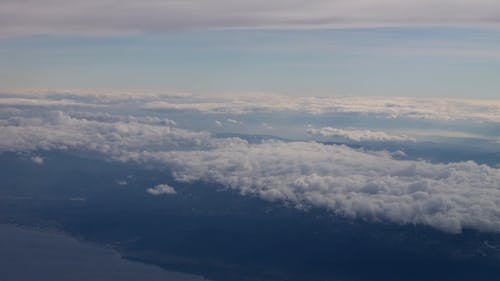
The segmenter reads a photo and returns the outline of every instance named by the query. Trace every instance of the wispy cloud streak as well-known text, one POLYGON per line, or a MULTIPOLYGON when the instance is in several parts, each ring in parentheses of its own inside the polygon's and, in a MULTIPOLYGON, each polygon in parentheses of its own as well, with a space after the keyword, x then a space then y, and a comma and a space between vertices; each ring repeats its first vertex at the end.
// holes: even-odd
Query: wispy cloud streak
POLYGON ((69 1, 58 0, 40 1, 31 0, 25 1, 8 0, 0 2, 0 35, 31 35, 35 34, 105 36, 144 33, 158 33, 185 30, 214 29, 236 29, 240 28, 257 29, 279 28, 286 29, 364 27, 407 26, 466 26, 499 27, 500 7, 498 1, 485 0, 473 1, 454 1, 450 0, 438 1, 425 0, 421 1, 372 0, 350 1, 346 0, 332 1, 321 0, 307 1, 292 0, 266 1, 229 1, 225 0, 207 1, 158 1, 154 0, 136 1, 115 1, 111 0, 69 1))

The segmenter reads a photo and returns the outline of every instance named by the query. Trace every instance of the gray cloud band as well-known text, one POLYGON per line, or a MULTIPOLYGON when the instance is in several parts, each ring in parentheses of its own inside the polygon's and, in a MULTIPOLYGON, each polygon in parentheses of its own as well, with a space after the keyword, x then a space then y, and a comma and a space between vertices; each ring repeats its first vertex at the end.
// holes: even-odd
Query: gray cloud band
POLYGON ((256 29, 277 28, 290 29, 399 26, 460 26, 469 27, 474 26, 499 27, 500 5, 497 1, 486 0, 468 1, 455 1, 451 0, 437 1, 366 0, 356 1, 341 0, 335 1, 318 0, 310 1, 288 0, 270 1, 229 1, 225 0, 205 1, 178 1, 174 0, 164 1, 149 0, 141 1, 115 1, 111 0, 71 1, 55 0, 41 1, 31 0, 25 1, 5 0, 0 2, 0 36, 44 34, 57 35, 76 35, 101 36, 146 33, 158 33, 174 31, 208 29, 239 29, 243 28, 256 29))

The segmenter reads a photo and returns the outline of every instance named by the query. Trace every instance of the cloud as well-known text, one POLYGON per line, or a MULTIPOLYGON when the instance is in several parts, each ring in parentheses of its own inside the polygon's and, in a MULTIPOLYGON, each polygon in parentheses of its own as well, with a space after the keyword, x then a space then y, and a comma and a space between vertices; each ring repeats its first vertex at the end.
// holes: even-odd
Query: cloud
POLYGON ((166 184, 161 184, 151 188, 147 189, 147 191, 149 194, 157 196, 157 195, 170 194, 175 194, 177 193, 174 188, 166 184))
POLYGON ((165 1, 145 0, 140 2, 128 0, 118 2, 111 0, 68 1, 58 0, 39 1, 33 0, 20 1, 12 0, 5 0, 0 3, 0 35, 6 36, 39 34, 100 36, 145 33, 160 33, 173 31, 215 29, 267 29, 272 28, 291 29, 364 27, 407 26, 461 26, 472 27, 477 26, 498 27, 500 15, 500 4, 494 0, 460 1, 447 0, 439 1, 425 0, 421 1, 399 0, 362 0, 358 1, 340 0, 335 1, 319 0, 307 1, 291 0, 265 1, 261 0, 251 1, 233 1, 223 0, 203 1, 189 0, 183 1, 169 0, 165 1))
MULTIPOLYGON (((103 97, 103 103, 99 103, 100 97, 80 95, 73 96, 69 93, 62 96, 41 96, 35 99, 55 100, 64 99, 107 106, 103 107, 45 106, 35 109, 21 105, 8 105, 0 111, 0 152, 8 151, 21 152, 43 150, 76 150, 97 153, 111 160, 128 161, 169 169, 177 181, 184 182, 206 181, 216 183, 246 194, 256 195, 265 200, 288 202, 300 208, 324 208, 340 216, 377 222, 386 221, 401 224, 420 224, 455 233, 467 228, 483 231, 500 232, 500 169, 470 162, 448 163, 432 163, 421 160, 406 160, 404 153, 355 149, 340 145, 326 145, 314 142, 280 141, 249 142, 237 137, 218 138, 205 131, 194 131, 181 128, 164 112, 158 117, 149 109, 143 109, 133 116, 127 113, 126 108, 153 102, 182 103, 210 110, 221 108, 229 110, 254 112, 254 119, 264 110, 293 110, 310 114, 324 114, 328 119, 330 112, 357 112, 361 114, 378 114, 392 118, 426 115, 444 117, 496 120, 498 112, 493 111, 499 102, 450 100, 446 102, 440 99, 356 98, 310 98, 271 96, 266 99, 246 97, 227 99, 138 95, 127 98, 111 95, 103 97)), ((355 139, 392 139, 396 136, 374 131, 338 130, 334 128, 334 133, 355 139)), ((149 189, 151 193, 172 192, 160 186, 149 189)), ((197 111, 192 118, 204 118, 197 111)), ((15 98, 19 95, 11 94, 8 98, 15 98)), ((184 119, 190 112, 182 112, 184 119)), ((268 113, 265 120, 274 117, 268 113)), ((227 116, 222 116, 220 120, 227 120, 227 116)), ((259 126, 263 118, 257 118, 259 126)), ((36 98, 25 95, 26 99, 36 98)))
POLYGON ((397 150, 397 151, 391 153, 391 156, 396 159, 402 159, 408 157, 408 156, 405 152, 401 150, 397 150))
POLYGON ((65 107, 69 106, 80 107, 95 107, 100 105, 92 104, 66 100, 53 100, 34 98, 2 98, 0 101, 0 105, 5 106, 26 106, 49 107, 60 106, 65 107))
POLYGON ((242 122, 231 118, 227 118, 226 121, 226 122, 237 125, 241 125, 242 123, 242 122))
POLYGON ((172 98, 172 99, 181 98, 188 98, 192 96, 192 94, 180 92, 153 91, 149 90, 145 91, 138 90, 102 89, 65 88, 55 89, 26 89, 22 88, 16 89, 0 88, 0 96, 3 102, 7 103, 10 99, 19 99, 23 101, 28 100, 34 100, 33 104, 45 101, 69 101, 78 102, 96 105, 116 105, 116 103, 123 103, 138 102, 150 100, 158 100, 172 98))
POLYGON ((222 121, 216 120, 214 121, 215 125, 219 127, 223 127, 225 125, 223 124, 230 125, 241 125, 244 123, 241 121, 239 121, 235 119, 229 118, 226 119, 222 121))
POLYGON ((212 145, 212 140, 207 132, 192 132, 175 127, 170 123, 153 125, 146 123, 139 123, 145 118, 131 118, 129 122, 113 120, 94 120, 73 117, 62 111, 41 112, 39 117, 20 117, 14 116, 6 119, 0 127, 0 151, 20 151, 49 150, 56 149, 61 150, 78 149, 90 150, 110 155, 118 155, 123 151, 129 151, 145 149, 151 150, 186 149, 192 149, 202 145, 208 147, 212 145))
POLYGON ((399 118, 404 118, 428 120, 442 120, 446 121, 461 120, 500 123, 500 100, 485 100, 438 98, 387 97, 293 97, 277 95, 271 95, 265 96, 257 95, 255 96, 244 96, 230 98, 218 97, 217 101, 193 98, 189 100, 165 101, 155 101, 147 102, 142 105, 143 109, 168 112, 175 111, 196 111, 204 113, 240 115, 263 112, 302 112, 314 115, 320 115, 336 113, 351 114, 368 114, 378 117, 394 119, 399 118))
POLYGON ((448 232, 457 233, 466 228, 500 232, 500 170, 471 162, 436 164, 423 161, 395 160, 389 152, 376 152, 357 150, 344 146, 322 144, 311 142, 288 142, 271 141, 260 144, 250 144, 243 142, 234 143, 211 150, 178 152, 142 153, 139 158, 169 166, 176 180, 184 182, 206 181, 218 183, 229 188, 238 190, 243 194, 255 194, 266 200, 275 201, 287 201, 299 207, 316 207, 325 208, 341 216, 376 221, 389 221, 401 224, 423 224, 448 232))
POLYGON ((363 130, 353 130, 355 129, 348 130, 331 127, 325 127, 317 129, 315 128, 310 128, 306 131, 312 135, 326 137, 338 137, 352 141, 359 142, 371 141, 380 142, 406 142, 410 141, 414 142, 416 139, 403 135, 391 135, 384 132, 379 131, 363 130))
POLYGON ((178 125, 175 121, 168 118, 162 118, 151 116, 142 116, 120 115, 115 115, 108 113, 104 113, 94 112, 90 113, 84 112, 71 112, 70 116, 74 118, 104 122, 110 123, 111 122, 115 122, 132 123, 153 125, 162 126, 168 126, 172 127, 178 125))
POLYGON ((41 165, 44 163, 44 159, 42 157, 38 156, 33 156, 32 158, 31 156, 31 161, 36 164, 41 165))
POLYGON ((401 118, 453 121, 459 120, 500 123, 500 100, 484 100, 441 98, 377 97, 334 96, 326 97, 295 97, 273 94, 241 94, 198 96, 185 93, 172 93, 133 91, 116 91, 71 89, 67 90, 0 90, 0 106, 9 107, 34 107, 57 108, 74 107, 83 110, 94 108, 109 112, 108 108, 117 108, 130 109, 131 106, 145 110, 164 113, 184 111, 195 111, 207 114, 230 115, 241 115, 266 112, 297 112, 315 115, 321 115, 338 113, 343 114, 360 114, 392 119, 401 118))

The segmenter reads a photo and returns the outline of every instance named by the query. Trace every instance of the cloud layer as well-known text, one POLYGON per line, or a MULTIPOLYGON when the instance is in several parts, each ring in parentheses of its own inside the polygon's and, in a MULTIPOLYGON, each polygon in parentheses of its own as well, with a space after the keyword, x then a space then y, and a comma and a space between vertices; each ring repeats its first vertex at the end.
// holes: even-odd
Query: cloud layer
MULTIPOLYGON (((354 97, 348 96, 310 97, 294 97, 274 94, 252 93, 235 93, 204 96, 198 96, 186 93, 175 93, 136 91, 113 91, 76 89, 60 90, 16 90, 0 88, 0 107, 37 107, 64 108, 71 107, 85 109, 95 108, 103 111, 109 108, 125 107, 126 109, 139 108, 146 110, 162 112, 183 111, 196 111, 209 114, 226 114, 239 115, 264 112, 301 112, 315 115, 341 113, 350 113, 369 114, 383 118, 404 118, 434 120, 461 120, 500 123, 500 100, 495 100, 436 98, 387 97, 354 97)), ((228 120, 239 121, 229 118, 228 120)))
MULTIPOLYGON (((152 115, 155 111, 144 109, 135 114, 126 114, 128 108, 134 108, 138 105, 156 102, 181 103, 197 105, 215 104, 219 107, 228 108, 239 103, 259 114, 263 103, 257 98, 253 101, 232 99, 226 102, 222 98, 200 101, 192 97, 136 96, 126 99, 112 96, 59 95, 30 97, 12 94, 5 99, 20 98, 33 101, 21 104, 5 103, 0 96, 0 151, 74 150, 94 152, 113 160, 138 162, 169 169, 177 181, 186 182, 206 181, 214 183, 268 200, 289 203, 301 208, 318 207, 346 217, 403 224, 420 224, 455 233, 467 228, 483 231, 500 232, 500 169, 470 162, 448 163, 432 163, 422 160, 401 160, 403 152, 372 151, 339 145, 325 145, 317 142, 285 141, 270 140, 249 142, 237 137, 218 138, 208 132, 184 129, 168 115, 152 115), (88 105, 83 107, 72 104, 49 104, 37 100, 52 101, 68 100, 88 105)), ((324 103, 316 103, 316 99, 275 97, 270 99, 292 100, 287 108, 306 111, 319 107, 323 110, 347 110, 385 114, 389 111, 392 117, 426 114, 433 116, 482 117, 494 122, 495 112, 482 109, 488 106, 478 102, 457 101, 465 110, 459 114, 452 103, 447 106, 448 112, 433 111, 443 106, 438 102, 403 99, 384 99, 326 98, 324 103)), ((324 132, 361 140, 393 140, 402 138, 375 131, 361 132, 330 128, 324 132)), ((154 195, 176 192, 165 184, 147 190, 154 195)), ((267 111, 281 110, 283 103, 268 103, 267 111)), ((188 111, 180 115, 186 117, 192 115, 201 118, 197 111, 188 111)), ((221 112, 215 112, 223 120, 229 120, 230 116, 220 116, 221 112)), ((248 126, 246 121, 236 127, 248 126)), ((315 111, 308 114, 321 114, 315 111)))
POLYGON ((33 117, 13 117, 0 121, 1 126, 0 151, 19 151, 50 150, 54 149, 63 150, 90 150, 110 155, 118 155, 124 151, 147 149, 151 151, 158 150, 180 150, 211 146, 212 141, 208 133, 187 131, 168 125, 152 125, 147 123, 114 121, 95 121, 88 118, 75 118, 61 111, 41 112, 41 116, 33 117))
POLYGON ((494 0, 462 1, 445 0, 439 1, 364 0, 356 1, 341 0, 333 1, 320 0, 308 1, 291 0, 267 1, 260 0, 252 1, 230 1, 226 0, 204 1, 189 0, 181 1, 172 0, 164 1, 151 0, 139 1, 116 1, 110 0, 70 1, 56 0, 42 1, 30 0, 24 1, 6 0, 0 2, 0 35, 27 35, 40 34, 63 35, 89 35, 93 36, 167 32, 180 30, 249 28, 253 29, 274 28, 294 29, 301 28, 326 28, 435 25, 442 26, 499 26, 500 12, 500 4, 494 0))
POLYGON ((370 141, 381 142, 402 142, 415 141, 415 139, 409 137, 404 135, 392 135, 381 131, 363 130, 349 129, 349 130, 331 127, 325 127, 317 129, 315 128, 310 128, 306 131, 310 134, 325 137, 338 137, 343 138, 347 140, 358 142, 370 141))

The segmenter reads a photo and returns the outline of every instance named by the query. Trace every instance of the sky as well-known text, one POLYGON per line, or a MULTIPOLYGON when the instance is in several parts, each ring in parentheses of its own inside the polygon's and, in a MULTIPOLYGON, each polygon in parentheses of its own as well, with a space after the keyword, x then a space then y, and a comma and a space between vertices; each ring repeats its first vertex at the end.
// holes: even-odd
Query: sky
POLYGON ((495 99, 499 97, 500 85, 497 78, 500 70, 500 8, 497 1, 406 1, 383 0, 343 1, 253 1, 249 3, 241 1, 78 1, 22 1, 2 0, 0 4, 0 88, 59 89, 87 88, 98 89, 135 89, 202 94, 227 93, 275 93, 294 96, 378 96, 457 97, 495 99))

